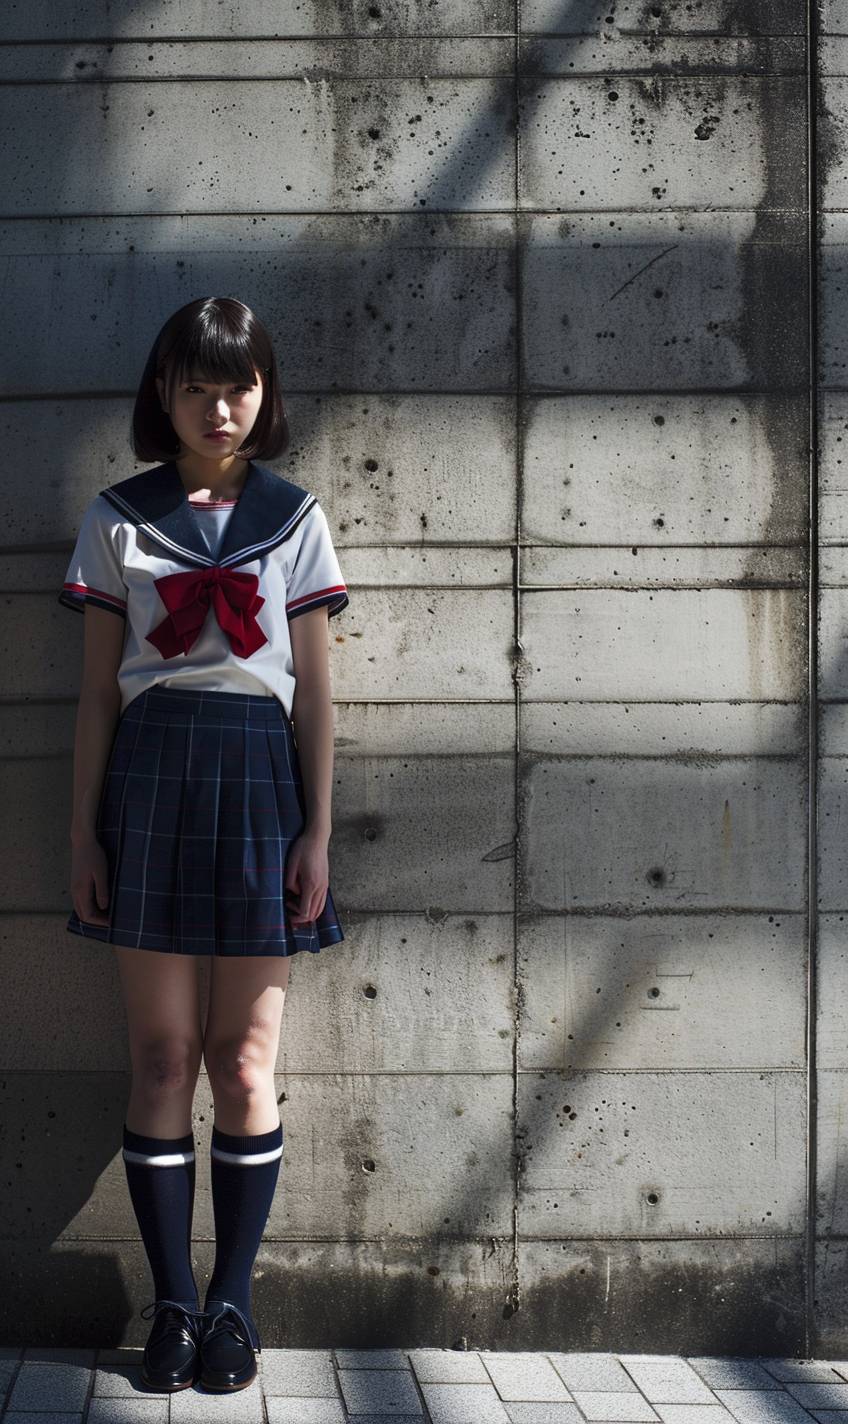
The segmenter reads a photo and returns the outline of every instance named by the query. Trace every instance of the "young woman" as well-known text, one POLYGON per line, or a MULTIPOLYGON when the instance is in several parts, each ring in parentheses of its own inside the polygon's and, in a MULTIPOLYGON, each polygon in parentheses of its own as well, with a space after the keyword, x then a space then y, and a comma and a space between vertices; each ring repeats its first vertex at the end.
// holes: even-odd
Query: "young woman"
POLYGON ((328 882, 333 744, 327 625, 349 602, 325 515, 313 495, 256 462, 280 456, 290 440, 269 333, 248 307, 233 299, 212 297, 190 302, 164 323, 147 360, 133 412, 132 443, 138 459, 163 462, 100 490, 85 512, 59 601, 85 614, 83 672, 75 734, 70 932, 114 944, 127 1013, 133 1081, 123 1131, 123 1153, 129 1192, 153 1276, 152 1326, 143 1357, 142 1379, 158 1391, 200 1385, 218 1391, 244 1388, 256 1377, 260 1343, 251 1308, 250 1277, 277 1183, 284 1140, 273 1080, 291 954, 330 946, 344 939, 328 882), (202 1311, 190 1253, 195 1171, 191 1107, 202 1057, 215 1101, 210 1166, 217 1252, 202 1311), (209 956, 209 1012, 201 1025, 198 956, 209 956))

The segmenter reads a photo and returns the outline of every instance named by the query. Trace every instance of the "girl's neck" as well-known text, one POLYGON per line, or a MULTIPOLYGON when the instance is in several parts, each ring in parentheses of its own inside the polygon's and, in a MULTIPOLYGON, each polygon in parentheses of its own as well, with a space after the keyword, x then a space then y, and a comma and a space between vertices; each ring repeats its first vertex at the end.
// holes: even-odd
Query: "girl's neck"
POLYGON ((182 484, 187 494, 208 494, 211 499, 238 499, 247 475, 249 461, 233 456, 221 461, 211 461, 192 454, 175 460, 182 484))

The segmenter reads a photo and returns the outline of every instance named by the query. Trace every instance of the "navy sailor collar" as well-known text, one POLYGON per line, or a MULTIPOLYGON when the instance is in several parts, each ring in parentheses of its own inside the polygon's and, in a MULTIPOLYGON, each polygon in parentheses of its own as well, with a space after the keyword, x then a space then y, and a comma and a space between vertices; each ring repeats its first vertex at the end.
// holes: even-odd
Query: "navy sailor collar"
POLYGON ((217 560, 211 557, 192 510, 175 461, 168 462, 136 474, 103 489, 100 493, 132 523, 176 561, 196 566, 233 566, 261 557, 288 539, 317 500, 315 496, 263 466, 249 460, 244 484, 229 519, 217 560))

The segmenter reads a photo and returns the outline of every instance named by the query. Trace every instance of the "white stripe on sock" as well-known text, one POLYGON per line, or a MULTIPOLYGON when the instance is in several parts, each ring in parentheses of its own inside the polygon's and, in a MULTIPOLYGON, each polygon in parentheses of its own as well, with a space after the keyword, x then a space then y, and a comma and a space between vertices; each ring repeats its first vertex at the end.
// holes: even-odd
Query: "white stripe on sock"
POLYGON ((195 1155, 194 1150, 189 1151, 150 1155, 128 1149, 122 1148, 124 1161, 134 1162, 152 1166, 172 1166, 184 1164, 194 1161, 195 1155))
POLYGON ((249 1154, 242 1154, 225 1151, 215 1146, 211 1146, 211 1156, 233 1164, 260 1164, 268 1162, 282 1156, 283 1148, 281 1145, 266 1152, 249 1154))

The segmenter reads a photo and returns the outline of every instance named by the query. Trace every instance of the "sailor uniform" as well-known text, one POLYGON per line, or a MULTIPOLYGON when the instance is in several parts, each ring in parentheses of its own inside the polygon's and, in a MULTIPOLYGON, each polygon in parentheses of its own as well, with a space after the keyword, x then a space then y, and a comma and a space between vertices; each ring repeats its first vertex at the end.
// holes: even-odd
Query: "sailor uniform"
POLYGON ((278 696, 291 716, 295 681, 288 628, 289 620, 325 603, 331 618, 350 602, 324 513, 314 495, 251 461, 243 488, 229 516, 219 550, 212 554, 200 524, 211 516, 198 513, 186 493, 176 463, 169 462, 103 489, 86 509, 59 601, 81 612, 88 601, 124 617, 128 624, 119 676, 123 709, 146 687, 154 684, 278 696))
POLYGON ((73 911, 65 928, 74 933, 122 945, 186 954, 281 955, 319 948, 345 939, 329 889, 319 918, 307 925, 292 926, 284 878, 288 848, 304 827, 305 801, 291 712, 296 683, 288 628, 292 618, 324 604, 333 617, 350 602, 325 515, 313 494, 251 461, 242 490, 234 501, 200 501, 188 495, 173 460, 102 489, 86 509, 58 601, 81 612, 88 602, 121 616, 127 626, 118 676, 122 704, 97 811, 96 833, 109 865, 108 927, 81 921, 73 911))

